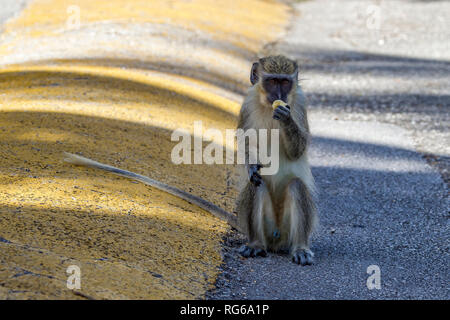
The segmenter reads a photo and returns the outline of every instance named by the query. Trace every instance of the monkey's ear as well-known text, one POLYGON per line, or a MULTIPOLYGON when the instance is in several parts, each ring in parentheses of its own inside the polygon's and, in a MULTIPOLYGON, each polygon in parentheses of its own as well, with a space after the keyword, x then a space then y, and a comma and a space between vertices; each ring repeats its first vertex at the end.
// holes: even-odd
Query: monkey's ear
POLYGON ((258 70, 259 63, 258 62, 254 62, 256 63, 253 63, 250 74, 250 80, 252 85, 253 85, 258 82, 259 79, 258 70))

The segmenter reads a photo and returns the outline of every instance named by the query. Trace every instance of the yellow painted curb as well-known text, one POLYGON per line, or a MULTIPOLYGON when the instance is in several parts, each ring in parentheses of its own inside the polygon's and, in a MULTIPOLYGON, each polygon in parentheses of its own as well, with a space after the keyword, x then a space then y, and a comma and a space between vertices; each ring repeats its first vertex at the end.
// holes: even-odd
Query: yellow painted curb
MULTIPOLYGON (((179 127, 193 133, 193 122, 201 119, 204 129, 215 128, 222 132, 235 127, 239 103, 234 99, 229 99, 225 87, 203 81, 128 65, 125 61, 138 61, 150 46, 136 52, 125 36, 102 43, 93 41, 85 48, 82 43, 99 24, 112 32, 135 32, 136 38, 148 36, 138 26, 169 25, 206 34, 235 49, 227 51, 205 49, 202 54, 195 57, 199 63, 192 68, 211 66, 211 61, 229 59, 228 63, 248 74, 248 61, 237 53, 239 47, 254 53, 267 40, 272 40, 284 25, 274 21, 272 29, 267 26, 267 19, 275 13, 282 17, 287 12, 284 5, 270 1, 135 1, 132 8, 129 1, 76 1, 81 10, 81 28, 73 33, 64 30, 67 17, 67 9, 74 1, 34 0, 20 16, 7 24, 0 52, 10 65, 0 66, 0 298, 65 299, 188 299, 201 298, 214 284, 221 262, 221 242, 229 226, 189 203, 143 185, 106 173, 72 166, 61 161, 63 151, 82 154, 93 159, 149 176, 201 196, 229 211, 233 210, 235 196, 234 166, 228 165, 174 165, 171 160, 171 150, 178 143, 170 140, 172 132, 179 127), (121 49, 124 67, 83 63, 91 55, 100 59, 117 59, 104 47, 121 49), (77 265, 81 270, 81 289, 74 291, 67 289, 67 267, 77 265), (55 52, 64 56, 51 57, 55 52)), ((160 51, 155 51, 152 59, 158 62, 160 51)), ((164 46, 170 37, 160 34, 164 46)), ((178 37, 175 47, 183 44, 178 37)), ((224 141, 212 140, 220 145, 224 141)))

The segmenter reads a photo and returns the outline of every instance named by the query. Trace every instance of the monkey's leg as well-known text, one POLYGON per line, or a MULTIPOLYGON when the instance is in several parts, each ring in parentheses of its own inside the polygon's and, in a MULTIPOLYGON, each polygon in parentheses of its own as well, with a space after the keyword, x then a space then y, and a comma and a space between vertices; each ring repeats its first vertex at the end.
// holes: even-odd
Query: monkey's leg
POLYGON ((309 265, 313 263, 313 253, 309 248, 309 239, 316 223, 316 208, 311 194, 306 185, 298 178, 293 178, 289 183, 286 189, 284 204, 283 222, 287 227, 289 231, 289 240, 290 252, 295 263, 303 265, 309 265))
POLYGON ((239 196, 237 208, 239 222, 242 229, 246 231, 248 239, 248 244, 241 247, 240 254, 245 257, 267 256, 266 247, 267 247, 265 235, 264 218, 265 210, 273 211, 272 206, 271 197, 265 184, 262 180, 261 183, 257 186, 249 182, 239 196))

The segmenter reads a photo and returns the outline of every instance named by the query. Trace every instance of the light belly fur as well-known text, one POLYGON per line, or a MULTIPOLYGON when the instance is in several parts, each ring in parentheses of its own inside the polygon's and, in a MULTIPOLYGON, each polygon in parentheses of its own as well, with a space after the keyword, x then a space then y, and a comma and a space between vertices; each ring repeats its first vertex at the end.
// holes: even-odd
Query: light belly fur
MULTIPOLYGON (((314 181, 311 171, 306 150, 300 158, 293 160, 288 158, 284 150, 280 132, 279 137, 280 141, 274 142, 279 144, 279 167, 277 173, 272 175, 262 175, 262 178, 268 190, 268 194, 266 196, 271 198, 273 208, 268 208, 265 201, 266 207, 263 207, 263 225, 265 238, 268 249, 276 251, 288 249, 290 245, 289 242, 291 221, 289 215, 284 215, 283 201, 288 184, 294 178, 300 178, 312 194, 315 192, 314 181), (278 199, 278 201, 273 200, 278 199)), ((263 107, 262 102, 260 108, 254 109, 254 115, 249 118, 253 120, 246 129, 268 129, 268 153, 271 154, 271 146, 272 144, 270 130, 275 129, 281 130, 278 121, 272 118, 273 111, 268 105, 263 107)), ((241 177, 245 177, 245 183, 248 183, 248 173, 246 167, 241 165, 242 173, 241 177)))

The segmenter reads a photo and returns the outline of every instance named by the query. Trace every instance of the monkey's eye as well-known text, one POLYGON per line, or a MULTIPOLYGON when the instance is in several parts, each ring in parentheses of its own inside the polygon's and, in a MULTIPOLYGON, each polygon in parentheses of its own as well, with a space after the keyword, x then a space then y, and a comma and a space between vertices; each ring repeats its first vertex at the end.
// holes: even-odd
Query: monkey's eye
POLYGON ((287 79, 283 79, 281 82, 281 89, 284 93, 288 93, 291 89, 292 87, 292 83, 291 81, 287 79))
POLYGON ((290 86, 291 84, 291 82, 290 81, 285 79, 286 80, 282 80, 281 85, 286 88, 290 86))
POLYGON ((274 79, 269 79, 271 78, 264 80, 264 88, 265 86, 266 90, 271 91, 275 90, 277 86, 277 81, 274 79))

